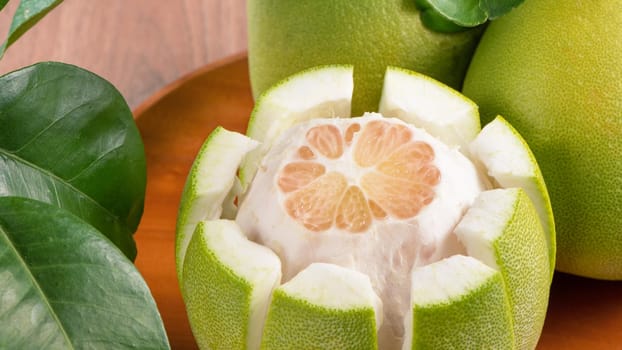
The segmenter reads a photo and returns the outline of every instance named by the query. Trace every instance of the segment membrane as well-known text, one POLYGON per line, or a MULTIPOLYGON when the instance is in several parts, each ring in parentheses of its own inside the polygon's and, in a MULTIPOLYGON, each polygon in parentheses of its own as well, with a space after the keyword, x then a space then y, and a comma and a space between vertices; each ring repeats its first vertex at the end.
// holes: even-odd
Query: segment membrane
POLYGON ((338 228, 346 230, 353 233, 357 233, 365 231, 371 226, 372 218, 371 212, 364 195, 358 186, 350 186, 346 192, 338 207, 336 219, 336 224, 338 228))
POLYGON ((290 216, 302 224, 308 229, 314 231, 322 231, 332 227, 334 220, 336 210, 340 200, 347 187, 347 181, 341 173, 331 172, 322 176, 307 186, 291 194, 285 201, 285 208, 290 216))
POLYGON ((354 159, 357 164, 362 167, 367 167, 374 166, 389 156, 395 149, 411 140, 412 136, 412 132, 405 125, 395 124, 379 120, 369 122, 365 125, 354 148, 354 159))
POLYGON ((314 127, 307 132, 306 137, 307 142, 320 153, 324 156, 330 159, 335 159, 341 157, 343 153, 343 141, 340 130, 334 125, 327 124, 314 127))
POLYGON ((321 164, 313 162, 294 162, 286 165, 280 173, 278 181, 278 185, 281 190, 286 193, 295 191, 306 186, 314 180, 325 173, 325 167, 321 164))

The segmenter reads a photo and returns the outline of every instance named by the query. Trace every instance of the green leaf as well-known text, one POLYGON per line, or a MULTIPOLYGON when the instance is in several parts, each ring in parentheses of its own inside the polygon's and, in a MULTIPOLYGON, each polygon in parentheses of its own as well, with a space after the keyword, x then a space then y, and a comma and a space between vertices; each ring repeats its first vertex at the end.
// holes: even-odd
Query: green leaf
MULTIPOLYGON (((4 43, 0 48, 0 58, 6 50, 6 49, 54 8, 60 4, 63 0, 21 0, 19 5, 14 15, 9 31, 7 40, 4 43)), ((7 0, 1 0, 0 1, 0 8, 9 1, 7 0), (4 4, 1 3, 1 1, 4 1, 4 4)))
POLYGON ((56 205, 69 211, 91 224, 109 238, 131 259, 135 258, 136 250, 132 235, 138 225, 143 209, 146 181, 146 164, 143 144, 129 108, 120 93, 110 84, 96 75, 74 66, 58 63, 40 63, 0 77, 0 196, 23 196, 56 205))
POLYGON ((26 349, 93 348, 116 349, 130 348, 141 349, 168 349, 169 345, 159 312, 147 286, 139 273, 133 265, 122 253, 94 228, 66 211, 45 203, 20 197, 1 197, 0 202, 0 323, 0 349, 26 349))
POLYGON ((421 12, 421 18, 423 23, 431 29, 441 32, 453 32, 477 26, 484 23, 488 20, 493 20, 505 14, 520 5, 525 0, 415 0, 417 5, 421 12))
POLYGON ((524 0, 481 0, 482 4, 483 2, 482 8, 485 8, 488 14, 488 17, 491 21, 504 15, 524 2, 524 0))
POLYGON ((0 0, 0 10, 2 10, 8 2, 8 0, 0 0))

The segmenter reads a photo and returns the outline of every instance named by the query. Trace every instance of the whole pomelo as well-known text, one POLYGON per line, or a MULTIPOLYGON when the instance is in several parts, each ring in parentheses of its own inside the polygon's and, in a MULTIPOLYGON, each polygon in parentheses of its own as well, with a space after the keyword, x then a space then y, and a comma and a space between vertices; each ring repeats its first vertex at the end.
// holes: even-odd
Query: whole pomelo
POLYGON ((517 10, 493 23, 487 28, 477 49, 465 79, 463 92, 480 106, 483 122, 489 121, 497 114, 503 114, 524 137, 532 148, 542 169, 551 197, 558 236, 557 270, 600 279, 622 279, 622 30, 622 0, 567 1, 545 0, 529 0, 517 10))
POLYGON ((249 65, 253 94, 256 98, 269 87, 286 77, 306 68, 327 64, 351 64, 355 66, 355 87, 352 110, 354 115, 360 115, 364 112, 377 110, 385 70, 388 65, 407 68, 426 74, 455 88, 460 88, 468 63, 481 33, 481 29, 473 29, 458 33, 448 34, 433 32, 422 25, 415 1, 389 0, 359 0, 355 1, 333 0, 309 0, 293 1, 271 0, 249 0, 248 5, 248 31, 249 65))

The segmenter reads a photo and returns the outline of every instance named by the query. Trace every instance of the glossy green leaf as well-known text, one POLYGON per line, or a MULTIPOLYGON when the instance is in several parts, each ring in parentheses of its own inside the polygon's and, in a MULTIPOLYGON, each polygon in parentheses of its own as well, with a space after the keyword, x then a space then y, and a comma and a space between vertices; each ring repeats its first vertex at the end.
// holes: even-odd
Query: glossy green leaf
MULTIPOLYGON (((0 58, 6 50, 6 49, 54 8, 60 4, 63 0, 21 0, 13 18, 6 41, 0 47, 0 58)), ((4 1, 5 5, 8 1, 4 1)))
POLYGON ((45 203, 21 197, 0 197, 0 349, 79 349, 90 348, 113 349, 168 349, 169 345, 159 312, 146 284, 132 263, 108 240, 90 225, 66 211, 45 203))
POLYGON ((488 20, 493 20, 505 14, 520 5, 525 0, 415 0, 417 5, 421 12, 422 22, 432 29, 441 32, 453 32, 476 26, 484 23, 488 20))
POLYGON ((0 196, 22 196, 50 203, 70 211, 95 227, 110 239, 131 259, 135 258, 136 250, 132 235, 138 225, 143 209, 146 181, 146 164, 143 144, 129 108, 120 93, 110 84, 96 75, 74 66, 58 63, 41 63, 0 77, 0 196))

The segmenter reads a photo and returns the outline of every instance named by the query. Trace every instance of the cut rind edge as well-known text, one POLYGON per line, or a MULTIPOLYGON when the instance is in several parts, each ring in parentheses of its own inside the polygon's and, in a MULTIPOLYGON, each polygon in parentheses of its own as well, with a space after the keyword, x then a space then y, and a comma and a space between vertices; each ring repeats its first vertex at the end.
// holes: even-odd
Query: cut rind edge
POLYGON ((555 269, 556 247, 556 239, 555 226, 550 198, 542 175, 534 155, 525 141, 515 129, 501 116, 497 116, 494 120, 485 126, 477 137, 469 146, 469 152, 475 162, 484 166, 488 175, 493 179, 503 188, 520 187, 525 191, 535 206, 547 240, 551 280, 555 269), (517 160, 523 160, 523 164, 517 166, 517 160))
MULTIPOLYGON (((241 292, 234 295, 244 294, 248 298, 249 312, 247 323, 246 345, 250 349, 258 349, 260 344, 264 325, 273 290, 281 283, 281 263, 276 254, 266 247, 248 240, 234 221, 228 220, 209 220, 199 222, 192 239, 192 244, 200 244, 206 252, 210 252, 218 262, 220 270, 227 271, 226 276, 232 283, 239 284, 241 291, 250 289, 250 295, 241 292)), ((186 277, 188 268, 184 268, 184 273, 182 293, 187 304, 193 302, 187 295, 187 285, 198 281, 191 281, 186 277)), ((204 304, 214 303, 223 304, 223 300, 214 300, 205 299, 198 301, 204 304)), ((220 319, 217 314, 211 322, 219 322, 220 319)), ((194 270, 202 267, 193 266, 194 270)))
POLYGON ((482 192, 457 226, 455 232, 459 240, 465 245, 468 255, 477 259, 501 272, 512 311, 514 333, 517 348, 528 348, 535 347, 545 319, 550 285, 549 272, 546 268, 548 248, 546 238, 535 207, 526 192, 520 188, 502 188, 482 192))
POLYGON ((459 147, 462 152, 468 151, 468 144, 477 136, 481 129, 478 107, 475 103, 450 87, 429 77, 410 70, 394 67, 387 67, 385 74, 381 98, 379 105, 379 113, 387 117, 396 117, 410 124, 423 129, 451 147, 459 147))
MULTIPOLYGON (((348 327, 345 336, 355 344, 371 349, 377 349, 377 333, 382 323, 382 302, 373 289, 369 277, 363 273, 336 265, 324 263, 313 263, 300 272, 289 281, 275 289, 272 303, 269 310, 265 327, 262 348, 287 348, 336 346, 329 344, 332 340, 325 337, 327 333, 319 331, 326 326, 325 322, 331 323, 334 319, 343 317, 358 324, 364 324, 363 329, 348 327), (309 325, 316 324, 321 326, 310 331, 318 331, 325 336, 315 340, 312 344, 304 343, 310 339, 298 333, 296 339, 292 341, 292 337, 274 335, 284 331, 289 334, 299 332, 299 324, 295 322, 286 324, 276 321, 276 315, 289 314, 294 315, 305 315, 305 324, 309 325), (374 328, 374 334, 358 334, 374 328), (360 343, 361 339, 371 341, 367 342, 360 343), (332 316, 326 319, 329 312, 332 316), (373 319, 369 317, 373 313, 373 319)), ((303 333, 310 329, 304 329, 303 333)))
POLYGON ((257 142, 239 133, 229 131, 221 127, 216 127, 210 134, 199 151, 191 168, 183 190, 176 226, 176 241, 175 246, 177 275, 180 282, 183 272, 183 264, 187 248, 197 224, 200 220, 216 219, 220 218, 223 208, 223 203, 235 186, 237 172, 240 164, 248 152, 258 146, 257 142))
POLYGON ((471 256, 454 255, 440 261, 413 269, 411 284, 411 297, 410 308, 404 319, 405 336, 402 348, 404 350, 422 347, 429 348, 441 347, 506 348, 512 347, 514 340, 512 321, 504 283, 500 272, 471 256), (466 331, 470 335, 465 339, 460 339, 458 345, 450 340, 448 334, 441 335, 438 333, 445 330, 449 333, 466 331), (435 313, 441 320, 438 325, 415 322, 415 317, 420 321, 430 313, 435 313), (459 321, 448 330, 444 327, 447 317, 455 317, 459 321), (469 305, 466 310, 453 309, 465 303, 469 305), (420 329, 431 329, 429 333, 416 332, 420 329), (425 337, 430 333, 435 334, 432 340, 425 337), (492 321, 493 316, 502 318, 492 321), (477 339, 477 343, 471 343, 473 338, 477 339), (491 312, 491 307, 499 312, 491 312))

